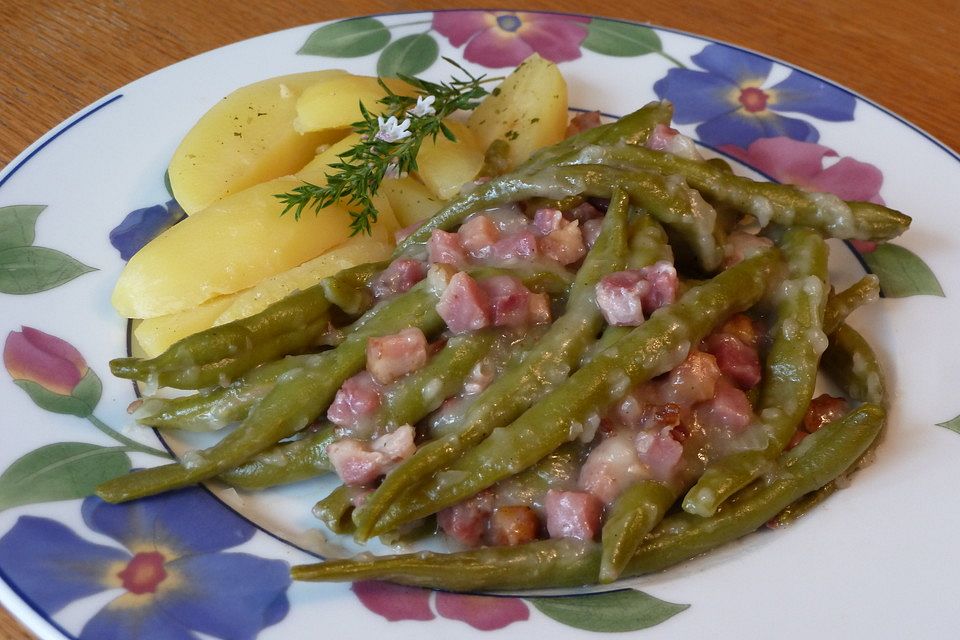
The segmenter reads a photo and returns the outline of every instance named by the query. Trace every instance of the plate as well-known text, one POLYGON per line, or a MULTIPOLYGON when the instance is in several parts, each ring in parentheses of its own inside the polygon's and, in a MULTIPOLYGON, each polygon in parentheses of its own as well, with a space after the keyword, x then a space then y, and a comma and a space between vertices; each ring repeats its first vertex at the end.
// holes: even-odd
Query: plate
POLYGON ((306 638, 329 626, 341 637, 420 637, 424 634, 581 637, 584 630, 633 632, 639 637, 688 637, 708 630, 713 638, 946 636, 960 624, 953 588, 959 559, 953 541, 960 522, 954 489, 960 479, 960 408, 949 345, 953 344, 960 268, 960 241, 948 232, 959 197, 960 167, 956 154, 915 127, 851 92, 782 62, 698 36, 615 20, 560 14, 462 11, 377 16, 305 26, 237 43, 158 71, 93 104, 33 144, 0 174, 0 321, 7 374, 0 382, 0 601, 43 638, 306 638), (109 306, 110 291, 136 238, 171 222, 176 213, 164 186, 164 168, 180 138, 208 107, 235 88, 265 77, 334 66, 367 75, 390 68, 442 80, 452 72, 441 56, 455 59, 473 72, 498 74, 535 51, 558 62, 570 86, 571 107, 616 116, 658 97, 675 102, 678 128, 708 149, 764 175, 857 199, 880 200, 915 217, 911 231, 888 246, 835 244, 831 257, 834 282, 851 282, 868 269, 880 276, 885 298, 852 321, 878 347, 894 390, 889 432, 874 464, 809 516, 782 530, 764 531, 664 573, 618 584, 615 592, 479 597, 386 586, 291 584, 286 568, 338 550, 314 528, 308 508, 323 490, 307 482, 261 497, 215 487, 190 489, 158 499, 111 507, 87 496, 97 481, 152 464, 195 443, 187 440, 166 441, 132 424, 126 409, 135 396, 129 383, 110 377, 107 362, 127 350, 127 328, 109 306))

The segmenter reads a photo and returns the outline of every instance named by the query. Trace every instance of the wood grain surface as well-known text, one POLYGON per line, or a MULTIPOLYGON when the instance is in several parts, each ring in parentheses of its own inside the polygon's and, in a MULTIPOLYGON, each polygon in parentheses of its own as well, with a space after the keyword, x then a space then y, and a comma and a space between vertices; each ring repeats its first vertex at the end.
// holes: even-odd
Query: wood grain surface
MULTIPOLYGON (((0 167, 5 166, 38 137, 86 105, 147 73, 200 53, 242 39, 298 25, 362 14, 441 8, 474 8, 485 3, 475 0, 417 1, 355 0, 228 2, 209 0, 90 0, 58 1, 0 0, 0 151, 0 167)), ((597 0, 518 0, 498 3, 515 8, 578 12, 630 19, 693 32, 743 46, 779 58, 836 81, 906 118, 955 150, 960 148, 960 123, 955 111, 960 104, 960 9, 959 0, 920 0, 910 3, 894 0, 623 0, 614 3, 597 0)), ((22 640, 35 637, 0 608, 0 638, 22 640)))

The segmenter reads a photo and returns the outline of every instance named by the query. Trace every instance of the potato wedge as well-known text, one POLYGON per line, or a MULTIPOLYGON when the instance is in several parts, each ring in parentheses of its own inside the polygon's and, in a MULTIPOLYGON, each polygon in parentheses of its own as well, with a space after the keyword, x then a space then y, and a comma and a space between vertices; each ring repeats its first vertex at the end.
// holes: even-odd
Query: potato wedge
POLYGON ((473 132, 463 124, 453 121, 445 121, 454 134, 457 142, 452 142, 441 134, 435 140, 425 139, 417 156, 418 174, 420 178, 433 194, 442 199, 447 200, 458 194, 463 184, 474 179, 483 166, 485 146, 481 146, 473 132))
POLYGON ((151 358, 157 356, 178 340, 213 326, 214 321, 236 300, 237 293, 218 297, 196 306, 176 313, 146 319, 139 321, 133 331, 133 336, 145 357, 151 358))
POLYGON ((301 265, 266 279, 251 288, 230 296, 230 303, 213 322, 214 326, 252 315, 261 311, 271 304, 296 291, 315 285, 323 278, 350 267, 370 262, 376 262, 387 259, 393 250, 391 245, 362 236, 356 236, 344 244, 328 252, 301 265))
POLYGON ((292 173, 307 163, 314 155, 318 146, 342 137, 343 133, 334 131, 301 134, 293 128, 298 98, 303 90, 321 80, 345 76, 345 72, 332 70, 287 75, 258 82, 234 91, 207 111, 186 135, 176 150, 169 166, 170 184, 175 197, 187 214, 193 214, 225 196, 262 182, 292 173))
POLYGON ((505 139, 510 145, 509 164, 512 169, 525 160, 537 149, 557 143, 564 138, 568 117, 568 104, 566 83, 556 65, 534 54, 525 61, 502 82, 500 86, 479 105, 469 116, 467 125, 485 150, 495 139, 505 139))
MULTIPOLYGON (((289 191, 303 183, 295 178, 282 178, 251 187, 221 200, 167 230, 134 255, 121 273, 112 296, 113 305, 122 316, 133 318, 149 318, 178 312, 195 306, 217 296, 229 294, 254 285, 264 279, 303 263, 346 241, 350 237, 349 214, 342 206, 334 205, 315 215, 309 211, 297 222, 292 215, 280 216, 281 207, 275 195, 289 191)), ((374 228, 374 238, 387 242, 391 241, 396 223, 391 211, 374 228)))
POLYGON ((398 178, 383 180, 378 193, 385 195, 391 206, 399 224, 403 228, 419 223, 435 214, 444 205, 443 201, 434 196, 427 187, 412 176, 406 176, 398 178))
MULTIPOLYGON (((304 90, 296 104, 297 115, 293 126, 301 132, 321 131, 348 127, 362 118, 359 108, 360 101, 371 113, 379 113, 381 105, 377 104, 386 94, 375 77, 350 75, 340 75, 323 79, 304 90)), ((383 81, 396 93, 404 95, 415 95, 415 91, 411 86, 400 80, 387 78, 383 81)))

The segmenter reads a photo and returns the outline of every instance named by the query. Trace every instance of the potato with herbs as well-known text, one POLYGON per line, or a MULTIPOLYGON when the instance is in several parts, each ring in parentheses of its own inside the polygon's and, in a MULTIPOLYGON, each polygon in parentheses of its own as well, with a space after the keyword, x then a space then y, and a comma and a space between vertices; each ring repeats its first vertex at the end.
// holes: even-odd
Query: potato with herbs
POLYGON ((340 132, 319 132, 299 133, 293 126, 298 98, 304 90, 322 80, 345 76, 343 71, 330 70, 295 74, 268 79, 238 89, 221 100, 202 116, 180 143, 169 165, 170 184, 175 197, 187 214, 193 214, 219 199, 253 185, 297 171, 313 157, 318 146, 343 136, 340 132))

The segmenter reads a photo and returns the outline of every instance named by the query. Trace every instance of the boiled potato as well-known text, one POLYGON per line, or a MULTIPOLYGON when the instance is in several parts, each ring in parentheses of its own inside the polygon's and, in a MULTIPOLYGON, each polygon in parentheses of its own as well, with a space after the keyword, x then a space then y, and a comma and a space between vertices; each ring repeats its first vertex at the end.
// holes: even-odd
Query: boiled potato
POLYGON ((318 146, 342 137, 343 133, 334 131, 302 134, 293 128, 298 98, 303 90, 322 80, 346 76, 344 72, 331 70, 288 75, 258 82, 236 90, 207 111, 187 134, 176 150, 169 166, 170 183, 174 196, 187 214, 193 214, 223 197, 267 180, 290 174, 299 169, 313 157, 318 146))
POLYGON ((498 90, 487 96, 469 117, 467 125, 476 136, 482 148, 487 148, 495 139, 505 139, 509 144, 509 166, 513 168, 524 161, 537 149, 557 143, 564 138, 568 116, 567 86, 557 66, 535 54, 525 61, 502 82, 498 90))
POLYGON ((420 178, 433 194, 444 200, 450 199, 458 194, 463 184, 472 181, 483 167, 485 146, 481 146, 476 137, 465 125, 454 121, 445 121, 455 137, 457 142, 451 141, 440 133, 435 140, 429 139, 424 140, 417 157, 418 173, 420 178))
POLYGON ((213 326, 214 321, 235 301, 236 293, 215 298, 197 306, 175 313, 142 320, 138 322, 133 332, 133 336, 145 357, 151 358, 157 356, 178 340, 213 326))
POLYGON ((410 175, 398 178, 383 180, 378 193, 385 195, 391 206, 400 226, 404 228, 421 222, 432 216, 443 206, 443 202, 431 193, 427 187, 410 175))
MULTIPOLYGON (((170 314, 191 308, 212 298, 245 289, 266 278, 301 264, 346 241, 350 235, 350 216, 342 206, 332 205, 317 215, 306 211, 298 222, 291 214, 279 216, 281 208, 275 194, 287 192, 303 183, 295 178, 282 178, 263 183, 226 197, 167 230, 133 256, 122 272, 113 293, 112 302, 119 313, 130 318, 147 318, 170 314)), ((374 224, 374 238, 387 242, 391 239, 396 221, 384 218, 383 223, 374 224)))
MULTIPOLYGON (((304 90, 296 104, 297 115, 294 125, 298 131, 305 132, 344 128, 362 119, 359 107, 360 101, 372 113, 376 114, 382 112, 382 105, 377 104, 386 94, 375 77, 348 75, 327 77, 304 90)), ((403 81, 388 78, 383 81, 396 93, 404 95, 415 95, 414 89, 403 81)))
POLYGON ((344 269, 370 262, 377 262, 387 259, 392 251, 392 246, 363 236, 356 236, 346 243, 322 255, 294 268, 266 279, 249 289, 230 296, 230 303, 213 322, 213 325, 219 325, 260 312, 271 304, 298 290, 306 289, 316 284, 323 278, 334 274, 344 269))

